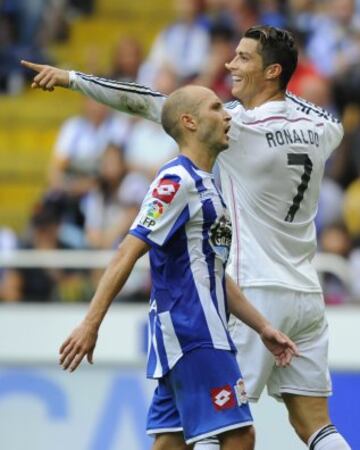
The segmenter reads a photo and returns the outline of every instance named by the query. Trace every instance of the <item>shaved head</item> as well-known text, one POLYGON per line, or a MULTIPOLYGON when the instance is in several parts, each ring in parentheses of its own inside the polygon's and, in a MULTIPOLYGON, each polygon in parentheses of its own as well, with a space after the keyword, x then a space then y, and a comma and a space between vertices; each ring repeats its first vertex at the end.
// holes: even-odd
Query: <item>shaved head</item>
POLYGON ((197 118, 198 118, 199 107, 204 99, 210 95, 214 95, 212 91, 202 86, 188 85, 173 92, 166 100, 163 107, 161 117, 161 122, 164 129, 179 145, 183 139, 183 128, 181 122, 181 116, 184 114, 188 114, 197 118))

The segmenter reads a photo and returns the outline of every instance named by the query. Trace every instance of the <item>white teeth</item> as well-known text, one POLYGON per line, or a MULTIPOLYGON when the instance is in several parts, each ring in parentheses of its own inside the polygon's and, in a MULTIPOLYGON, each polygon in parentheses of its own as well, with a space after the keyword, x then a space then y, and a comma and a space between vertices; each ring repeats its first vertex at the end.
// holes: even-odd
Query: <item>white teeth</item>
POLYGON ((241 78, 236 76, 232 76, 233 81, 240 81, 243 79, 241 78))

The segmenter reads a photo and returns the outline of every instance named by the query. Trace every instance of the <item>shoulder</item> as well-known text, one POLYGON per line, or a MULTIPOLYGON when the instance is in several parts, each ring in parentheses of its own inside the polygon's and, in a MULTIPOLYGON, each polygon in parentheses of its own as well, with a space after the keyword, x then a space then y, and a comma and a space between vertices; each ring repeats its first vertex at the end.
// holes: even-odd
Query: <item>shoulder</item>
POLYGON ((236 110, 242 110, 244 109, 242 105, 239 100, 234 99, 225 103, 224 103, 223 107, 230 113, 236 110))
POLYGON ((287 91, 286 94, 286 101, 288 106, 298 112, 307 115, 313 116, 330 122, 336 124, 340 124, 340 120, 334 116, 334 115, 327 111, 323 108, 312 103, 287 91))

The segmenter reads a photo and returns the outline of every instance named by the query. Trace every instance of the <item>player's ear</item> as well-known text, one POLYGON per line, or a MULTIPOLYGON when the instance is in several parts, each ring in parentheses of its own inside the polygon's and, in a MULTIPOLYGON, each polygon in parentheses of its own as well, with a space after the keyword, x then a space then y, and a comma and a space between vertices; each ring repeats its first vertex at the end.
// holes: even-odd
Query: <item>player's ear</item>
POLYGON ((279 78, 282 72, 282 67, 281 65, 276 63, 277 64, 272 64, 267 67, 265 71, 265 78, 268 80, 274 80, 279 78))
POLYGON ((180 116, 180 120, 184 127, 185 128, 192 131, 195 131, 197 126, 193 116, 190 114, 183 114, 180 116))

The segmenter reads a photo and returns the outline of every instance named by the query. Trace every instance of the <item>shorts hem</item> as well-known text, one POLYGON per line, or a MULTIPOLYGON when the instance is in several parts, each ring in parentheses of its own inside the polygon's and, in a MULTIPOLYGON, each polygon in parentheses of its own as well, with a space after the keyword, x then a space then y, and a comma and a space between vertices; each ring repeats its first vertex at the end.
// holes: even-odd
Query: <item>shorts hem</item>
POLYGON ((186 444, 191 444, 201 440, 209 437, 213 437, 228 431, 234 430, 235 429, 253 425, 253 421, 249 421, 245 422, 240 422, 221 428, 216 429, 200 435, 193 437, 189 439, 185 439, 186 444))
POLYGON ((278 400, 282 400, 282 394, 289 394, 305 396, 312 397, 328 397, 332 395, 332 391, 330 390, 318 390, 303 388, 287 387, 284 387, 280 388, 279 393, 270 393, 268 394, 278 400))
POLYGON ((175 427, 173 428, 166 428, 148 429, 146 430, 146 434, 149 435, 154 435, 164 433, 169 433, 182 432, 184 428, 180 427, 175 427))

